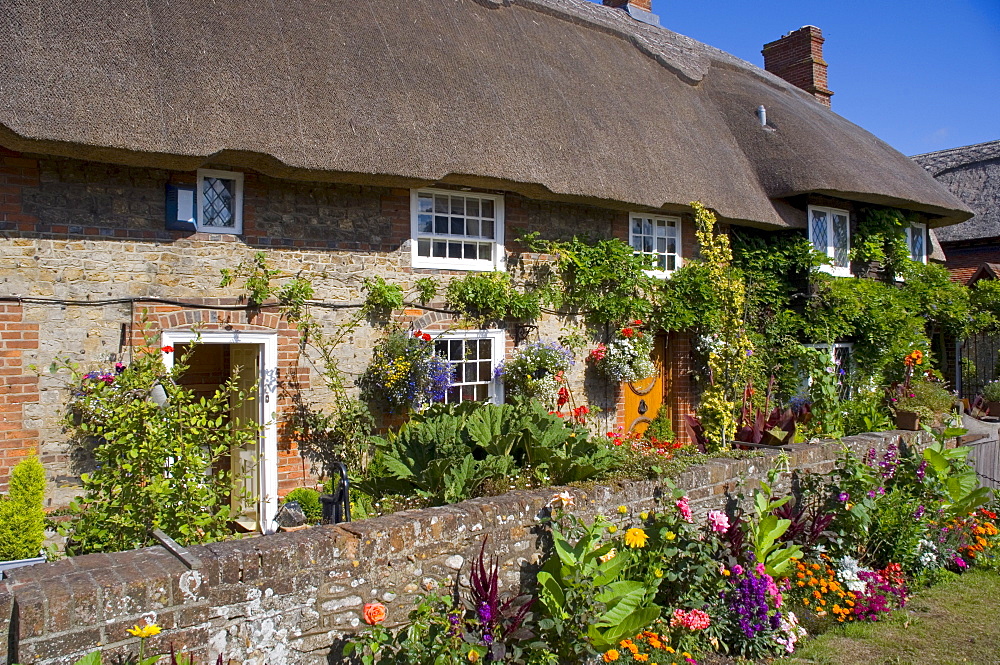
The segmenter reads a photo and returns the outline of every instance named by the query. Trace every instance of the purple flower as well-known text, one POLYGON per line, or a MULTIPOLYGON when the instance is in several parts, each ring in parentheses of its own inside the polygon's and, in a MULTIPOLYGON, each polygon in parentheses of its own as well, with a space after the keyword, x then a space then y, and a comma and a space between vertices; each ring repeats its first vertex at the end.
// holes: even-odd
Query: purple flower
POLYGON ((477 610, 478 615, 481 622, 485 624, 490 622, 493 617, 493 613, 492 609, 489 604, 485 602, 481 602, 477 610))
POLYGON ((841 502, 846 503, 850 498, 850 494, 846 492, 841 492, 838 496, 838 500, 841 502))
POLYGON ((876 492, 873 490, 871 490, 867 492, 867 495, 869 499, 874 499, 876 495, 876 492))
POLYGON ((483 643, 488 645, 493 643, 493 638, 492 634, 488 633, 484 633, 483 636, 483 643))
POLYGON ((916 477, 921 482, 923 482, 926 472, 927 460, 923 460, 920 465, 917 469, 915 473, 916 477))
POLYGON ((914 519, 920 519, 924 514, 926 509, 924 505, 919 505, 913 515, 914 519))

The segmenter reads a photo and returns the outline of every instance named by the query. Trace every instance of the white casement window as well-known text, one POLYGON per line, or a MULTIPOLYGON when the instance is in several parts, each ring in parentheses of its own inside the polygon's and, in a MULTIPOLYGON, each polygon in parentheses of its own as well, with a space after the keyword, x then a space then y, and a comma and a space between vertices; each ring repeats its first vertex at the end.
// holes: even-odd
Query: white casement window
MULTIPOLYGON (((831 345, 826 343, 812 344, 805 344, 804 347, 822 350, 829 353, 833 372, 838 376, 840 388, 840 399, 849 399, 851 395, 850 378, 853 372, 854 363, 853 348, 853 343, 847 342, 839 342, 831 345)), ((803 386, 806 392, 811 382, 811 377, 804 377, 803 386)))
POLYGON ((462 401, 481 401, 499 404, 503 403, 502 383, 495 376, 496 367, 503 360, 505 339, 503 330, 474 330, 449 332, 436 337, 434 341, 435 354, 451 363, 454 370, 452 386, 447 390, 443 402, 454 403, 462 401))
POLYGON ((822 269, 836 276, 850 276, 850 232, 849 215, 847 211, 833 208, 809 206, 808 210, 809 224, 808 230, 809 238, 815 249, 829 257, 831 265, 825 265, 822 269))
POLYGON ((417 267, 482 271, 502 270, 504 266, 504 200, 502 196, 461 192, 446 190, 423 189, 411 191, 412 265, 417 267))
POLYGON ((653 268, 649 273, 655 276, 665 276, 681 267, 681 218, 656 216, 634 213, 630 215, 629 243, 636 253, 650 259, 653 268))
POLYGON ((928 238, 926 224, 920 223, 912 223, 906 230, 906 234, 907 244, 911 259, 918 262, 927 264, 927 244, 928 238))
POLYGON ((242 211, 243 205, 243 173, 203 169, 197 171, 196 210, 197 230, 203 232, 218 233, 241 234, 243 221, 242 211))

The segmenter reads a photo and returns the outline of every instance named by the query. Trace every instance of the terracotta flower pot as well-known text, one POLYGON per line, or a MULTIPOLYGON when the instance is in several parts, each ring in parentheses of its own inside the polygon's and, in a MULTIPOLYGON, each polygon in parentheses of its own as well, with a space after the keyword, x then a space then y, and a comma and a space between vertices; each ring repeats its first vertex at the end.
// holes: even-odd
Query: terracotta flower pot
POLYGON ((919 420, 919 416, 916 412, 906 411, 896 411, 895 418, 896 428, 900 430, 905 430, 916 431, 920 429, 919 420))

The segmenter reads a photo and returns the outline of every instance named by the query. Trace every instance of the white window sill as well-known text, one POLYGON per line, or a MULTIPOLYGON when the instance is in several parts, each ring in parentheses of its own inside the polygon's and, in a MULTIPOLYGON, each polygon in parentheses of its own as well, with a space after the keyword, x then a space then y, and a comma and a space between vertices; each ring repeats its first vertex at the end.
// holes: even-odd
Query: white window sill
POLYGON ((849 267, 836 267, 828 265, 818 267, 820 271, 825 272, 835 277, 854 277, 849 267))
POLYGON ((413 256, 412 265, 413 268, 419 268, 482 272, 505 271, 505 267, 502 263, 498 264, 492 261, 468 260, 430 259, 424 257, 418 258, 413 256))

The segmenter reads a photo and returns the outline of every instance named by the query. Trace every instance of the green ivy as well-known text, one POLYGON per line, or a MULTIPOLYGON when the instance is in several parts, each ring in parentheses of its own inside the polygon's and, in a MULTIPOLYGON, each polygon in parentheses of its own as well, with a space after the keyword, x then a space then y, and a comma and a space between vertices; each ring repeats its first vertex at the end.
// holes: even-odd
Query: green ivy
POLYGON ((636 254, 632 247, 618 239, 594 239, 584 236, 575 236, 569 240, 542 240, 537 232, 522 236, 521 241, 533 251, 553 255, 557 262, 553 273, 543 287, 544 300, 556 309, 581 314, 589 324, 617 326, 636 319, 647 320, 653 311, 652 298, 657 281, 646 274, 652 267, 648 260, 636 254))
POLYGON ((523 292, 516 289, 511 276, 505 272, 490 272, 486 273, 471 273, 464 277, 453 279, 448 285, 446 291, 446 299, 448 306, 457 310, 465 317, 476 321, 505 320, 531 321, 537 319, 541 314, 541 307, 538 295, 534 292, 523 292))

